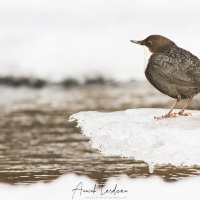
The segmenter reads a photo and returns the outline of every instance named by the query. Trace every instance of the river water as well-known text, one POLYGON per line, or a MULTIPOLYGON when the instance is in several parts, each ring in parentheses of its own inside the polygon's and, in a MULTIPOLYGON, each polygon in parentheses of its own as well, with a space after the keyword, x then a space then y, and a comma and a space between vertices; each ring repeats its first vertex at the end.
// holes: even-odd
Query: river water
MULTIPOLYGON (((146 82, 133 82, 124 84, 115 84, 111 83, 79 85, 68 87, 57 85, 47 86, 37 89, 29 87, 20 87, 0 86, 0 110, 0 181, 5 183, 18 184, 28 184, 41 181, 48 182, 55 179, 63 174, 74 173, 80 175, 85 175, 95 180, 99 183, 106 181, 110 177, 119 177, 125 174, 132 178, 137 177, 147 177, 152 175, 149 172, 147 164, 130 158, 110 157, 106 157, 102 155, 96 150, 91 148, 87 138, 83 137, 75 122, 69 124, 68 120, 69 116, 77 112, 93 110, 100 111, 114 111, 127 109, 144 107, 163 108, 169 108, 174 100, 156 91, 151 85, 146 82)), ((165 181, 176 181, 180 179, 200 174, 200 167, 196 166, 190 167, 176 167, 169 165, 167 166, 156 166, 153 175, 157 175, 162 177, 165 181)), ((199 95, 192 102, 189 109, 200 109, 200 104, 198 103, 199 95)), ((178 106, 179 109, 183 103, 178 106)))

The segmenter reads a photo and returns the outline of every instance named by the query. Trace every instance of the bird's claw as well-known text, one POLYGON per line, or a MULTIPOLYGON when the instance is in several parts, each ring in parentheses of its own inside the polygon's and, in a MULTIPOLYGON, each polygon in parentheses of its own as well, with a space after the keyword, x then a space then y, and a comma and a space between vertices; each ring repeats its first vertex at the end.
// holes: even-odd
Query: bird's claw
POLYGON ((180 113, 167 114, 163 116, 159 117, 154 117, 154 119, 159 120, 170 118, 174 118, 180 116, 191 116, 191 113, 184 113, 178 112, 180 113))
POLYGON ((159 117, 154 117, 154 119, 159 120, 165 119, 168 118, 173 118, 177 117, 177 114, 175 113, 171 114, 167 114, 163 116, 159 117))
POLYGON ((181 116, 192 116, 191 113, 183 113, 179 112, 178 115, 181 116))

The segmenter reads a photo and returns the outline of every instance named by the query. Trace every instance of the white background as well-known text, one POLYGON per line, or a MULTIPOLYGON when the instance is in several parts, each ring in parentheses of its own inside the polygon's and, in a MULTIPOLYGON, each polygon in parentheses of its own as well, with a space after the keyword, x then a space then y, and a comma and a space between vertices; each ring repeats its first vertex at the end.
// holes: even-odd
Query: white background
POLYGON ((160 34, 165 36, 176 42, 176 44, 190 51, 200 57, 200 44, 199 40, 200 32, 200 4, 198 0, 190 0, 185 1, 181 0, 172 1, 166 0, 162 1, 156 0, 140 0, 136 1, 132 0, 33 0, 8 0, 0 2, 0 76, 6 76, 8 75, 38 77, 53 80, 59 80, 69 77, 79 79, 100 75, 107 78, 112 78, 117 80, 126 81, 133 79, 144 79, 143 68, 143 49, 139 46, 130 43, 130 39, 143 39, 152 34, 160 34))

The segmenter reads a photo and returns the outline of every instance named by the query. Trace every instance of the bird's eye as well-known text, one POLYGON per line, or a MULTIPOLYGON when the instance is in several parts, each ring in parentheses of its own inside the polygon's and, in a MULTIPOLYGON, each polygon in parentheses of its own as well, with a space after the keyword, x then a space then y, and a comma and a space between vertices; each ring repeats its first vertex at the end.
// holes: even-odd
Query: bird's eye
POLYGON ((150 46, 152 45, 152 41, 148 40, 150 41, 147 41, 147 45, 150 46))

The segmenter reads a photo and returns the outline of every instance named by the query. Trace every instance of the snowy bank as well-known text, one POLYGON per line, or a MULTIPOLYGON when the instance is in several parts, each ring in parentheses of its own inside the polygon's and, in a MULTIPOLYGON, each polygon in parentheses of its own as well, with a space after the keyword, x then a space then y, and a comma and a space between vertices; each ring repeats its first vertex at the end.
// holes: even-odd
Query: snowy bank
POLYGON ((62 176, 58 179, 50 183, 39 183, 26 186, 20 185, 9 185, 1 183, 0 186, 1 199, 6 200, 33 200, 37 199, 48 200, 56 200, 54 199, 63 200, 77 200, 96 199, 100 200, 105 199, 110 199, 145 200, 149 199, 160 200, 179 199, 183 200, 194 199, 198 199, 199 193, 199 189, 200 181, 199 177, 195 177, 173 183, 168 183, 163 181, 157 177, 143 178, 131 179, 125 176, 118 178, 110 178, 103 186, 99 187, 95 186, 96 182, 84 176, 79 176, 72 174, 62 176))
MULTIPOLYGON (((103 154, 108 156, 112 155, 126 157, 132 157, 137 160, 141 160, 149 164, 149 169, 152 173, 155 164, 171 164, 177 166, 185 166, 200 165, 200 111, 187 111, 193 115, 191 116, 174 118, 156 121, 153 116, 160 116, 165 114, 169 111, 165 109, 131 109, 129 110, 106 113, 96 112, 97 111, 80 112, 75 114, 70 117, 70 121, 76 120, 78 124, 77 126, 81 128, 83 135, 90 138, 92 148, 98 149, 103 154)), ((178 112, 178 109, 173 111, 178 112)))

